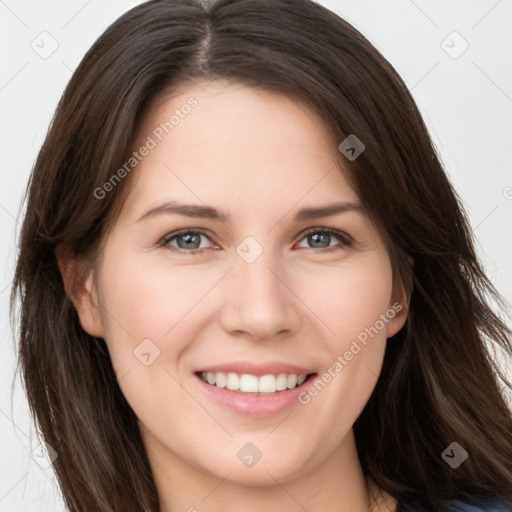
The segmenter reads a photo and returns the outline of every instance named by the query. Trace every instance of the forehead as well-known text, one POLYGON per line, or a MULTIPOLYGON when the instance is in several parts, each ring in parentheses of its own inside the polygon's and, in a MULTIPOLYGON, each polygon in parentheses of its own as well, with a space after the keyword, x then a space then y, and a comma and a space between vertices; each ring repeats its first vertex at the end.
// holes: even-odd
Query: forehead
POLYGON ((249 210, 282 209, 300 201, 311 202, 335 202, 341 199, 357 201, 357 196, 346 181, 337 156, 337 146, 325 124, 317 114, 301 102, 282 94, 226 82, 216 82, 183 86, 169 94, 162 94, 153 101, 140 124, 134 149, 147 145, 153 146, 137 166, 132 177, 131 189, 126 205, 130 210, 137 210, 165 196, 170 196, 213 204, 232 205, 249 210))

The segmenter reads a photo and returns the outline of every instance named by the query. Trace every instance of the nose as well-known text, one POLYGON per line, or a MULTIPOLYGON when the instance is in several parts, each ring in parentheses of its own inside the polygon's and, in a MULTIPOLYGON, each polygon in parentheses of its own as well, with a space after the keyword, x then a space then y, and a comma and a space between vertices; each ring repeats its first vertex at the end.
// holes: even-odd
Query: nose
POLYGON ((299 309, 300 301, 294 294, 290 276, 279 263, 264 251, 254 262, 248 263, 241 258, 235 258, 234 267, 224 281, 224 298, 221 319, 222 326, 228 332, 236 336, 245 335, 256 340, 274 339, 277 335, 288 336, 299 329, 301 318, 299 309))

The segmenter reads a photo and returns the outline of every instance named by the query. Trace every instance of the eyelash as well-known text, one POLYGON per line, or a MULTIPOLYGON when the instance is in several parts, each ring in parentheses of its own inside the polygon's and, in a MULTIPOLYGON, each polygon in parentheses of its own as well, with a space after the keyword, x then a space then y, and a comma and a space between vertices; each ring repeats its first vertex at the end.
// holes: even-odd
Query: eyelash
MULTIPOLYGON (((188 234, 197 235, 202 235, 210 239, 210 237, 204 232, 200 230, 190 229, 184 229, 168 234, 161 242, 161 246, 168 248, 173 252, 179 254, 189 254, 194 256, 202 254, 205 249, 181 250, 169 245, 170 242, 182 235, 188 234)), ((342 247, 350 247, 353 242, 352 238, 348 235, 340 231, 329 228, 320 228, 311 228, 303 233, 302 238, 298 241, 301 241, 308 235, 312 233, 319 233, 333 235, 340 241, 342 247)), ((317 252, 330 253, 341 249, 340 245, 336 245, 328 248, 308 248, 317 252)))

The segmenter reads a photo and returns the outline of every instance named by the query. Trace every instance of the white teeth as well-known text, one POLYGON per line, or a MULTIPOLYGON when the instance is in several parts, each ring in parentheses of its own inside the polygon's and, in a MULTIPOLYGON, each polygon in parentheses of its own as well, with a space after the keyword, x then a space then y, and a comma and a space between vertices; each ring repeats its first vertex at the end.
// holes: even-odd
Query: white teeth
POLYGON ((287 385, 289 389, 296 387, 298 379, 297 375, 293 374, 292 374, 288 376, 287 381, 287 385))
POLYGON ((243 392, 258 392, 259 382, 258 384, 258 379, 255 375, 243 374, 239 380, 239 390, 243 392))
POLYGON ((227 389, 232 390, 239 390, 240 384, 240 380, 237 374, 235 373, 228 373, 227 376, 227 389))
POLYGON ((225 388, 227 384, 227 380, 225 374, 223 373, 217 373, 214 380, 214 384, 218 387, 221 388, 225 388))
MULTIPOLYGON (((276 378, 272 375, 265 375, 259 378, 259 382, 258 391, 262 393, 272 393, 276 391, 276 378)), ((241 386, 241 391, 246 391, 242 388, 241 386)))
POLYGON ((288 389, 292 389, 303 384, 307 377, 307 374, 287 374, 283 373, 276 375, 269 374, 260 377, 249 374, 239 374, 232 372, 227 373, 221 372, 201 372, 201 379, 211 385, 221 388, 227 388, 228 390, 237 391, 244 393, 274 393, 277 391, 282 391, 288 389))
POLYGON ((279 374, 276 380, 276 388, 279 392, 288 388, 288 378, 286 374, 279 374))

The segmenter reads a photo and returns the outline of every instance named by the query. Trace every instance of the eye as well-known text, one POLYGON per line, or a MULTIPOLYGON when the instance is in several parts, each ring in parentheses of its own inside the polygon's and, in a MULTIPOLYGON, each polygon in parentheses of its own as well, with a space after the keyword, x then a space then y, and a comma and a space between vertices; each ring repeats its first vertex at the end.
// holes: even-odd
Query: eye
POLYGON ((310 229, 306 232, 303 240, 305 239, 314 246, 309 248, 316 250, 320 250, 320 252, 333 252, 342 248, 351 246, 353 240, 348 235, 340 231, 328 228, 317 228, 319 227, 310 229), (339 243, 331 246, 330 243, 334 239, 338 239, 339 243))
MULTIPOLYGON (((185 254, 198 255, 203 253, 207 245, 200 246, 202 237, 211 241, 210 237, 200 230, 183 229, 169 234, 161 241, 161 245, 179 254, 185 254)), ((352 240, 350 236, 340 231, 328 228, 320 228, 316 227, 309 230, 304 233, 302 240, 306 240, 313 245, 310 249, 321 252, 332 252, 352 245, 352 240), (337 244, 331 246, 331 242, 337 239, 337 244)))
POLYGON ((209 239, 207 235, 201 231, 196 230, 184 229, 170 234, 163 239, 161 245, 169 248, 177 253, 197 255, 202 253, 204 246, 201 249, 201 237, 209 239), (177 247, 170 243, 175 241, 177 242, 177 247))

